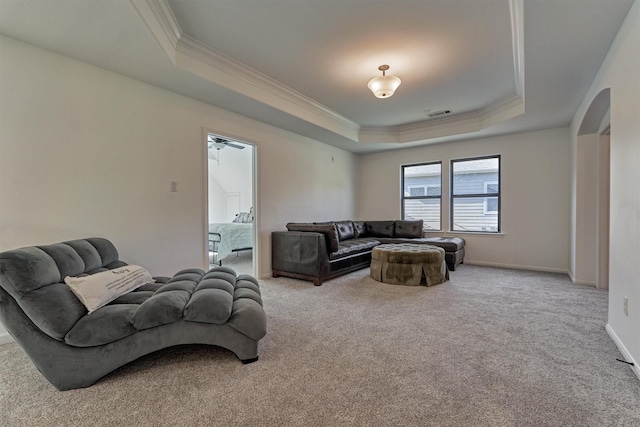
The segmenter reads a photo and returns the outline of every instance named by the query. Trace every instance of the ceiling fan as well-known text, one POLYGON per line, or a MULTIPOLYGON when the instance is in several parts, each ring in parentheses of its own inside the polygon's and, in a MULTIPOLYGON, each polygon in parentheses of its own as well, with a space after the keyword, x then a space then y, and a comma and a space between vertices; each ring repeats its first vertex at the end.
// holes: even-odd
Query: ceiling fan
POLYGON ((208 135, 208 155, 209 159, 214 160, 220 165, 220 150, 228 146, 233 148, 240 149, 244 149, 245 147, 241 145, 235 144, 225 139, 219 137, 215 137, 212 135, 208 135), (214 148, 217 153, 217 157, 214 153, 214 148))
POLYGON ((244 149, 245 147, 231 142, 222 138, 216 137, 209 135, 208 140, 209 145, 208 146, 209 149, 215 148, 216 150, 220 150, 226 147, 227 146, 232 147, 238 149, 244 149))

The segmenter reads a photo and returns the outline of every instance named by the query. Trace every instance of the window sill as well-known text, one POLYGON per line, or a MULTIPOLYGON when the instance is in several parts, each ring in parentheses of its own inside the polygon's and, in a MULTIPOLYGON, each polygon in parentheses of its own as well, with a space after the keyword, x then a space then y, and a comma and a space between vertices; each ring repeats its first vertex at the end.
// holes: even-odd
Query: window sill
POLYGON ((452 231, 426 231, 422 234, 426 237, 437 235, 445 237, 448 236, 473 236, 492 237, 501 238, 507 235, 502 232, 498 233, 484 232, 474 232, 452 231))

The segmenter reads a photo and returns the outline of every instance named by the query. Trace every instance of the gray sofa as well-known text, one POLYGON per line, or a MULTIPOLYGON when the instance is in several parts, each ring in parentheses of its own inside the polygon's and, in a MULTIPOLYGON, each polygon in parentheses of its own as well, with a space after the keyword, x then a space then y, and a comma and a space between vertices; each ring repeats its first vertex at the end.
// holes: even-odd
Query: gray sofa
POLYGON ((285 276, 312 281, 314 285, 319 286, 326 280, 360 269, 370 266, 372 249, 377 245, 389 243, 405 243, 428 244, 441 247, 445 250, 445 260, 449 269, 454 271, 459 264, 463 263, 465 252, 465 242, 463 238, 449 237, 423 237, 423 220, 407 221, 402 220, 376 221, 358 221, 345 220, 317 223, 287 223, 287 231, 272 231, 272 277, 285 276))
POLYGON ((111 371, 146 354, 171 346, 183 344, 207 344, 223 347, 233 352, 245 364, 258 359, 258 342, 266 333, 266 319, 257 280, 249 275, 238 275, 229 267, 217 267, 207 272, 199 269, 182 270, 171 277, 155 277, 155 283, 146 284, 121 296, 90 314, 85 306, 63 281, 66 276, 80 277, 123 267, 128 265, 119 259, 117 250, 111 242, 102 238, 89 238, 42 246, 21 248, 0 253, 0 321, 45 377, 59 390, 87 387, 111 371))

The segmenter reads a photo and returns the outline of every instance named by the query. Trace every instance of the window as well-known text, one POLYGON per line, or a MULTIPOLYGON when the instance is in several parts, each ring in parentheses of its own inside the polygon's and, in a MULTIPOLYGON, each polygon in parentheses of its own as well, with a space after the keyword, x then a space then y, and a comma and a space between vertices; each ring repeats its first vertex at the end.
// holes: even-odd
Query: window
POLYGON ((455 160, 451 160, 451 231, 487 232, 500 233, 500 155, 486 157, 455 160))
POLYGON ((441 162, 433 162, 431 163, 426 163, 402 166, 402 218, 406 220, 423 220, 425 230, 441 230, 441 162))

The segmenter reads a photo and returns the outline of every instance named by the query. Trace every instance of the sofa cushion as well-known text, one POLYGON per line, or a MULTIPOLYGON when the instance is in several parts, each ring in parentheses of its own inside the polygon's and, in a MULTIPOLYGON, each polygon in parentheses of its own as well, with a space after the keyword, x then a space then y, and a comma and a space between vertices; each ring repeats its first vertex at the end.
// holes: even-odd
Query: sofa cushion
POLYGON ((366 221, 365 223, 366 235, 369 237, 393 237, 394 233, 394 225, 395 221, 366 221))
POLYGON ((339 250, 334 252, 330 253, 330 259, 333 260, 343 258, 348 256, 370 251, 371 251, 373 247, 378 246, 381 242, 374 238, 357 238, 355 239, 351 239, 340 243, 339 250))
POLYGON ((419 238, 423 237, 423 220, 396 220, 395 223, 394 236, 404 238, 419 238))
POLYGON ((7 291, 16 299, 27 294, 32 291, 61 281, 61 277, 60 272, 54 259, 40 248, 36 247, 28 247, 2 253, 0 256, 0 274, 5 278, 4 282, 8 287, 7 291), (37 274, 34 274, 34 268, 37 268, 37 274))
POLYGON ((444 249, 448 252, 455 252, 465 247, 465 240, 461 238, 455 237, 428 237, 423 240, 432 245, 440 247, 444 249))
POLYGON ((64 244, 71 246, 77 253, 84 263, 84 271, 87 272, 104 266, 102 258, 96 247, 87 239, 81 239, 64 242, 64 244))
POLYGON ((247 275, 239 275, 236 284, 236 290, 234 297, 232 313, 229 319, 228 324, 237 331, 253 339, 259 339, 266 334, 266 315, 262 307, 262 302, 258 282, 254 277, 247 275), (256 325, 264 325, 264 328, 256 328, 256 325))
POLYGON ((365 221, 352 221, 354 226, 355 234, 355 238, 362 237, 366 237, 366 232, 365 221))
POLYGON ((222 267, 216 271, 208 272, 199 283, 192 297, 185 308, 184 313, 185 320, 207 323, 218 324, 224 324, 231 317, 236 280, 236 277, 233 271, 227 267, 222 267))
POLYGON ((54 244, 40 247, 40 249, 49 255, 53 259, 57 266, 61 277, 72 276, 76 276, 86 272, 86 270, 84 262, 77 252, 70 246, 64 243, 54 244))
POLYGON ((339 241, 342 242, 342 241, 352 239, 356 237, 355 229, 352 221, 348 220, 341 221, 336 221, 335 224, 338 236, 339 241))
POLYGON ((289 231, 312 232, 322 233, 325 235, 329 252, 333 252, 338 250, 339 241, 337 231, 334 223, 317 224, 307 223, 289 223, 285 226, 289 231))
MULTIPOLYGON (((140 304, 138 308, 133 315, 131 321, 136 330, 142 330, 158 326, 175 322, 182 318, 185 307, 191 296, 190 292, 178 289, 157 293, 140 304)), ((139 292, 133 292, 134 294, 139 292)))
POLYGON ((408 238, 395 237, 391 238, 379 238, 380 244, 399 244, 403 243, 420 244, 425 244, 442 248, 447 252, 454 252, 464 249, 465 243, 464 239, 453 237, 449 238, 443 237, 415 238, 408 238))
POLYGON ((91 315, 86 315, 81 318, 65 336, 65 342, 70 345, 80 347, 91 347, 106 344, 123 338, 132 334, 136 331, 130 320, 139 306, 131 304, 119 304, 117 305, 109 305, 101 308, 91 315))
POLYGON ((30 320, 41 330, 51 337, 57 340, 62 340, 65 335, 82 316, 86 315, 87 311, 85 306, 75 297, 68 286, 63 283, 55 283, 48 286, 41 287, 22 296, 17 296, 16 300, 30 320))

